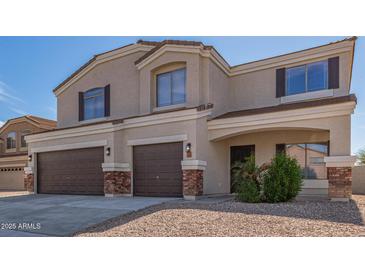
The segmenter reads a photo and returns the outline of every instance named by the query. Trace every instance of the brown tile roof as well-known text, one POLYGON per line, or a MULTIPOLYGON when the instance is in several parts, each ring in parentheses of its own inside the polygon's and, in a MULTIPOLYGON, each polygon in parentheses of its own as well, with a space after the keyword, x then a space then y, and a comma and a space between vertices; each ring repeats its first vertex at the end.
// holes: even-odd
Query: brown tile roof
POLYGON ((197 41, 177 40, 165 40, 161 42, 156 42, 146 41, 140 40, 139 43, 144 44, 146 43, 151 45, 155 45, 155 47, 149 51, 144 55, 135 61, 135 63, 136 65, 143 61, 145 59, 152 55, 153 53, 157 51, 161 48, 166 45, 174 45, 193 46, 203 46, 204 49, 211 49, 214 47, 206 45, 205 45, 201 42, 197 41))
POLYGON ((53 89, 53 93, 54 92, 58 89, 64 85, 70 80, 74 77, 85 68, 93 62, 95 61, 98 56, 124 48, 130 46, 134 44, 127 44, 127 45, 120 47, 95 55, 84 64, 75 71, 63 81, 53 89))
POLYGON ((44 118, 32 115, 29 115, 25 116, 25 117, 41 125, 46 125, 51 127, 55 127, 57 126, 57 122, 56 121, 44 118))
MULTIPOLYGON (((147 45, 150 46, 155 46, 151 50, 134 62, 137 64, 141 62, 162 47, 167 44, 175 45, 196 46, 203 46, 204 49, 209 50, 214 50, 227 64, 229 68, 234 68, 239 66, 257 62, 271 59, 304 51, 325 46, 346 41, 353 41, 357 39, 355 35, 353 37, 347 38, 324 45, 285 54, 254 61, 241 64, 233 66, 230 66, 226 60, 223 57, 213 46, 209 45, 205 45, 199 41, 177 40, 165 40, 160 42, 154 41, 150 41, 138 40, 137 44, 147 45)), ((90 64, 95 61, 97 57, 103 54, 124 48, 134 44, 130 44, 105 52, 95 55, 87 62, 79 68, 68 77, 56 87, 53 89, 53 93, 64 85, 90 64)))
POLYGON ((310 101, 306 101, 293 103, 283 104, 279 105, 260 108, 242 110, 229 112, 213 118, 213 120, 238 117, 245 116, 253 115, 262 114, 273 112, 292 110, 303 108, 314 107, 341 103, 354 101, 353 102, 357 103, 357 99, 355 94, 350 94, 348 95, 339 97, 335 97, 310 101))
POLYGON ((0 128, 0 133, 4 127, 5 128, 8 124, 10 122, 18 120, 23 118, 37 124, 40 128, 41 127, 48 129, 51 129, 56 128, 57 124, 57 122, 53 120, 51 120, 36 116, 32 115, 25 115, 27 116, 23 116, 10 119, 1 127, 0 128))
POLYGON ((229 67, 232 68, 238 67, 240 66, 254 63, 268 60, 272 59, 289 55, 306 51, 323 47, 330 45, 339 43, 347 41, 356 41, 357 39, 356 35, 351 37, 340 40, 332 42, 322 45, 314 47, 308 48, 301 50, 288 53, 275 56, 257 60, 252 61, 236 65, 229 67))

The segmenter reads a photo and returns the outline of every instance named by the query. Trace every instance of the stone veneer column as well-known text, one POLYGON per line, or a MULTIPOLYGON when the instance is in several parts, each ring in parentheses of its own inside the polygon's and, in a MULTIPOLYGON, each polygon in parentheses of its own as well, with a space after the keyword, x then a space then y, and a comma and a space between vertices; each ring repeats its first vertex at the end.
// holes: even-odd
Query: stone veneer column
POLYGON ((131 171, 128 163, 105 163, 102 165, 104 173, 104 192, 106 197, 125 196, 132 196, 131 189, 131 171))
POLYGON ((352 194, 352 168, 357 158, 353 156, 331 156, 329 157, 325 157, 325 159, 327 170, 328 179, 329 187, 328 192, 329 198, 333 201, 347 201, 351 198, 352 194))
POLYGON ((185 199, 192 199, 194 200, 198 198, 203 195, 204 170, 207 164, 205 161, 195 160, 185 160, 181 162, 182 166, 183 178, 183 195, 185 199))
POLYGON ((34 175, 32 167, 25 167, 24 170, 24 186, 25 190, 29 192, 30 193, 34 193, 34 175))

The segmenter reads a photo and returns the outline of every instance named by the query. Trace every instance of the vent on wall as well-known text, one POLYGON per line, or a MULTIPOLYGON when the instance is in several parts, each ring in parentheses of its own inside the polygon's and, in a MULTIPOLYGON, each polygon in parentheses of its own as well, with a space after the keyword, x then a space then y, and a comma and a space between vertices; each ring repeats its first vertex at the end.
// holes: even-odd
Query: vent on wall
POLYGON ((24 169, 22 168, 0 168, 0 172, 12 172, 21 171, 24 169))

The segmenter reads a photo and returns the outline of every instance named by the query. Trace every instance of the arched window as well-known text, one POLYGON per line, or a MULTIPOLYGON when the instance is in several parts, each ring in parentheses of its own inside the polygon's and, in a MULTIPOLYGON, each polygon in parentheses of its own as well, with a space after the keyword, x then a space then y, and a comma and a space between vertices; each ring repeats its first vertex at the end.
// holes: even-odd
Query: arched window
POLYGON ((105 116, 104 103, 105 98, 104 95, 104 88, 97 88, 85 92, 83 95, 84 103, 84 119, 86 120, 104 117, 105 116))

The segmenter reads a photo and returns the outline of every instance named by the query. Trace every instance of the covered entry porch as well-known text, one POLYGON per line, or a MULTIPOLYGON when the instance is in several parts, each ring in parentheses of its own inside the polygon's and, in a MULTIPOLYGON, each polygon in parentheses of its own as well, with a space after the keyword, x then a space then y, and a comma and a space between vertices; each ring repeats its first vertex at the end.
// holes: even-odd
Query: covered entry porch
POLYGON ((328 182, 326 165, 324 161, 329 155, 329 132, 324 130, 287 129, 274 129, 264 131, 252 132, 228 138, 222 141, 226 143, 230 165, 229 170, 235 161, 244 161, 246 157, 253 155, 258 166, 269 163, 277 153, 284 152, 292 157, 296 158, 302 169, 304 180, 302 190, 300 194, 305 196, 328 197, 328 182))
POLYGON ((271 107, 269 111, 241 111, 229 113, 216 118, 208 122, 209 139, 212 143, 226 148, 227 158, 227 171, 228 183, 230 183, 230 167, 233 160, 231 152, 240 148, 245 151, 250 146, 255 156, 257 165, 261 165, 270 161, 277 152, 284 151, 297 159, 303 170, 304 183, 302 195, 317 195, 326 196, 334 200, 348 200, 351 196, 351 168, 356 160, 351 154, 351 114, 355 105, 355 101, 287 110, 282 107, 275 112, 276 107, 271 107))

